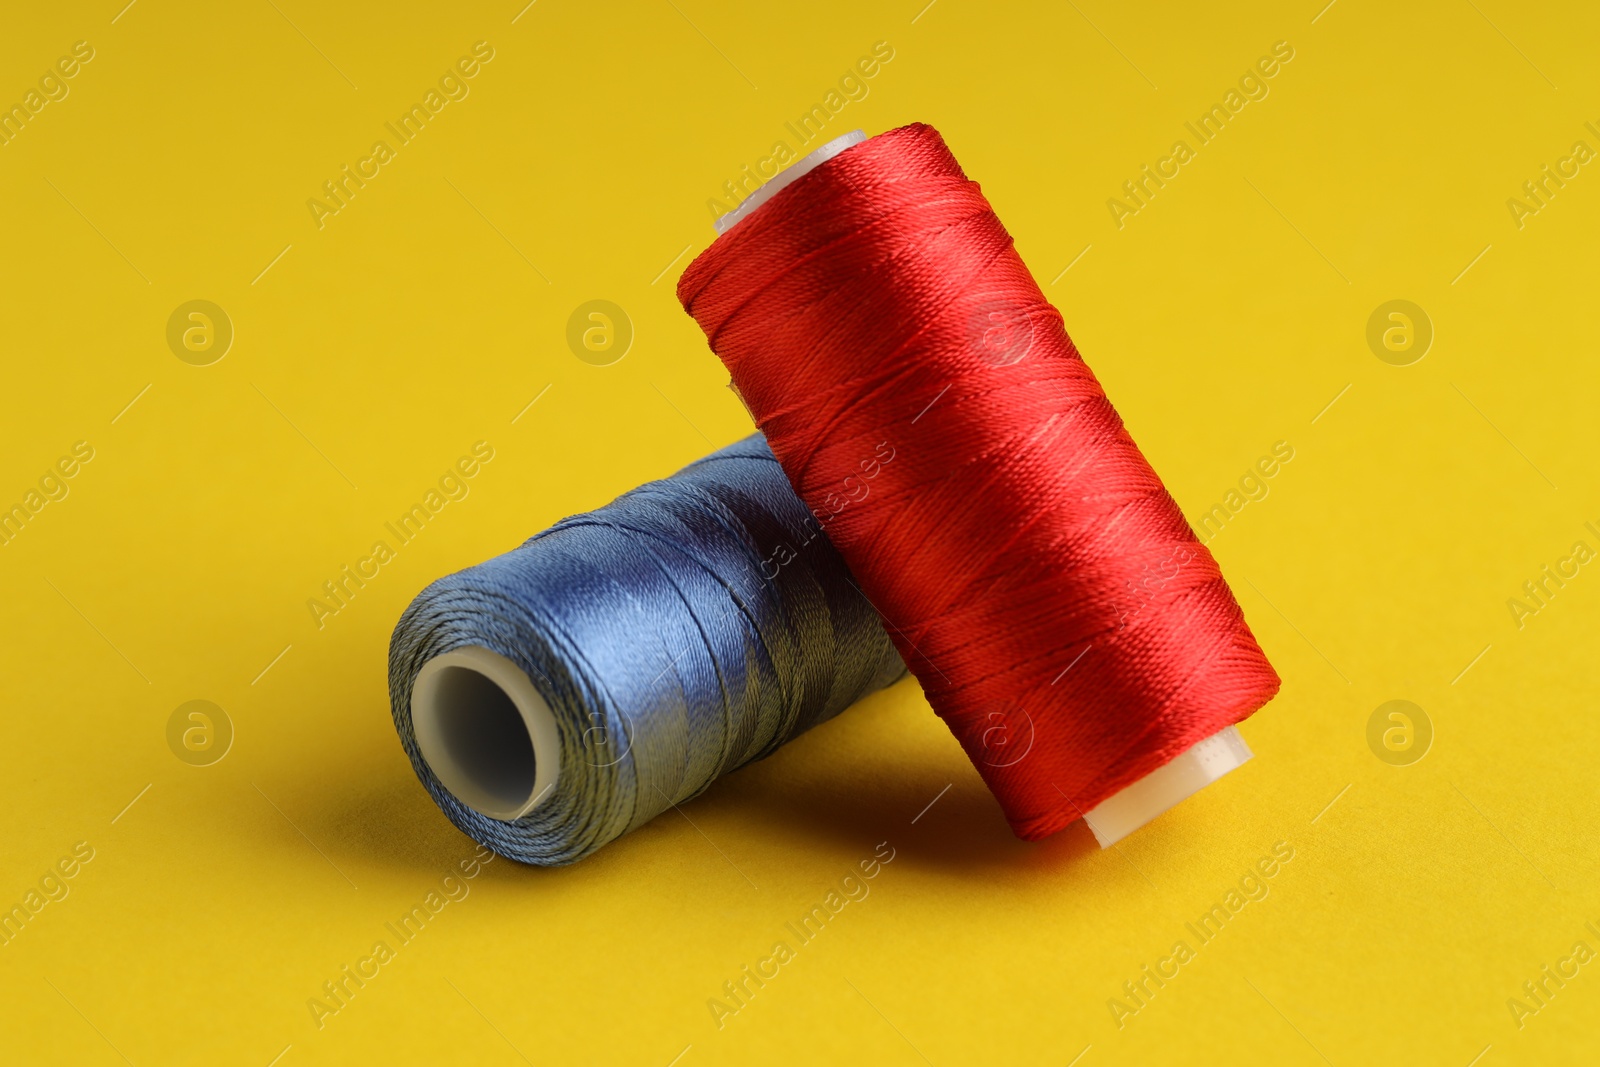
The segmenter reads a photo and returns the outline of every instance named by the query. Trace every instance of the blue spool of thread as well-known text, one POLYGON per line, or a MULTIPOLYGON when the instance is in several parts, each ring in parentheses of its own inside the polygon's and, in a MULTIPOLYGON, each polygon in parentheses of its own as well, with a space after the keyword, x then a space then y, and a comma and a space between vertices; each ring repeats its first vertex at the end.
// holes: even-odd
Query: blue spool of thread
POLYGON ((446 815, 471 838, 510 858, 540 866, 572 863, 781 745, 906 673, 878 618, 759 435, 753 435, 594 512, 567 518, 511 552, 432 583, 405 610, 390 641, 390 693, 395 725, 417 775, 446 815))

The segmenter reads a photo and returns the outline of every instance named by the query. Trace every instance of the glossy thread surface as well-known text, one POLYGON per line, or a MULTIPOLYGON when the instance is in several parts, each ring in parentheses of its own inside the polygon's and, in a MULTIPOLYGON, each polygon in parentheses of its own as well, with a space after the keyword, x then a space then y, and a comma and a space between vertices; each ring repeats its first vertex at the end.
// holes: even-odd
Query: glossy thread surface
POLYGON ((567 518, 511 552, 435 582, 414 599, 398 623, 389 648, 392 715, 413 768, 442 810, 467 834, 505 856, 542 866, 573 862, 708 787, 717 777, 759 758, 906 672, 874 611, 757 434, 721 450, 666 479, 645 485, 594 512, 567 518), (552 793, 521 819, 496 820, 470 809, 443 787, 420 753, 411 721, 411 693, 418 671, 430 658, 464 646, 484 647, 511 660, 526 673, 555 714, 560 737, 560 771, 552 793))
POLYGON ((969 181, 935 129, 913 124, 847 149, 787 187, 716 241, 680 278, 678 297, 700 324, 801 497, 821 514, 850 492, 864 458, 885 441, 897 456, 862 501, 841 510, 828 531, 928 696, 993 790, 1018 835, 1033 839, 1057 831, 1115 792, 1265 704, 1280 685, 1216 565, 1130 437, 975 182, 969 181))

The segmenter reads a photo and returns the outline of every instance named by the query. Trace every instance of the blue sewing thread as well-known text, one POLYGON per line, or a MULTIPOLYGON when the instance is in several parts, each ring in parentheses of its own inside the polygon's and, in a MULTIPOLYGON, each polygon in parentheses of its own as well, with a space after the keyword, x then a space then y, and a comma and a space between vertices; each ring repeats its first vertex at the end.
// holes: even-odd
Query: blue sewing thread
MULTIPOLYGON (((504 856, 540 866, 571 863, 704 790, 718 777, 759 758, 906 673, 881 623, 760 436, 754 434, 662 480, 644 485, 595 512, 569 517, 506 554, 434 582, 410 604, 395 628, 390 647, 390 691, 394 723, 416 774, 445 814, 469 836, 504 856), (544 753, 559 752, 559 767, 530 810, 513 818, 493 818, 452 794, 424 756, 413 721, 413 691, 425 664, 448 653, 480 655, 503 657, 530 682, 554 719, 544 753), (774 556, 780 544, 795 551, 774 556)), ((490 789, 506 787, 512 807, 529 792, 535 771, 532 740, 505 688, 461 668, 448 668, 454 693, 480 702, 443 700, 442 722, 461 711, 490 789)))

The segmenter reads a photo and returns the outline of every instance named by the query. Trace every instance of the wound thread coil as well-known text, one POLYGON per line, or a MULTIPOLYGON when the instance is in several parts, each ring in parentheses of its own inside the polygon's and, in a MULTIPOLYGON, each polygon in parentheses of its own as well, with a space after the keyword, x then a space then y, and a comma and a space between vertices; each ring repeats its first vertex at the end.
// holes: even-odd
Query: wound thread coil
POLYGON ((567 518, 511 552, 433 583, 412 602, 396 625, 390 648, 391 709, 399 737, 417 775, 442 810, 465 833, 503 855, 540 866, 572 863, 708 787, 716 778, 761 757, 904 674, 905 669, 871 607, 758 435, 733 444, 661 481, 642 486, 597 511, 567 518), (804 546, 776 564, 771 557, 776 544, 804 546))
POLYGON ((828 531, 928 696, 996 795, 1019 837, 1045 837, 1268 702, 1279 684, 1220 572, 1131 438, 988 204, 934 129, 916 123, 846 148, 781 189, 722 234, 680 277, 678 298, 700 325, 801 498, 821 514, 872 441, 889 440, 900 457, 867 500, 839 515, 828 531), (1028 740, 1023 754, 995 752, 995 733, 1028 740))

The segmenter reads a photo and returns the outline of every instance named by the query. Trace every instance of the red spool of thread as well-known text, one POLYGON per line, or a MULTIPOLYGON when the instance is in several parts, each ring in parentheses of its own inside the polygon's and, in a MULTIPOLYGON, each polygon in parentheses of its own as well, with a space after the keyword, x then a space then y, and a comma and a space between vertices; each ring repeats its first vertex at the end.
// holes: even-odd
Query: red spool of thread
POLYGON ((1138 449, 982 194, 933 128, 918 123, 873 137, 827 158, 742 217, 686 269, 677 288, 799 493, 856 575, 928 698, 972 759, 1018 835, 1031 840, 1051 834, 1267 703, 1280 685, 1212 558, 1138 449))

